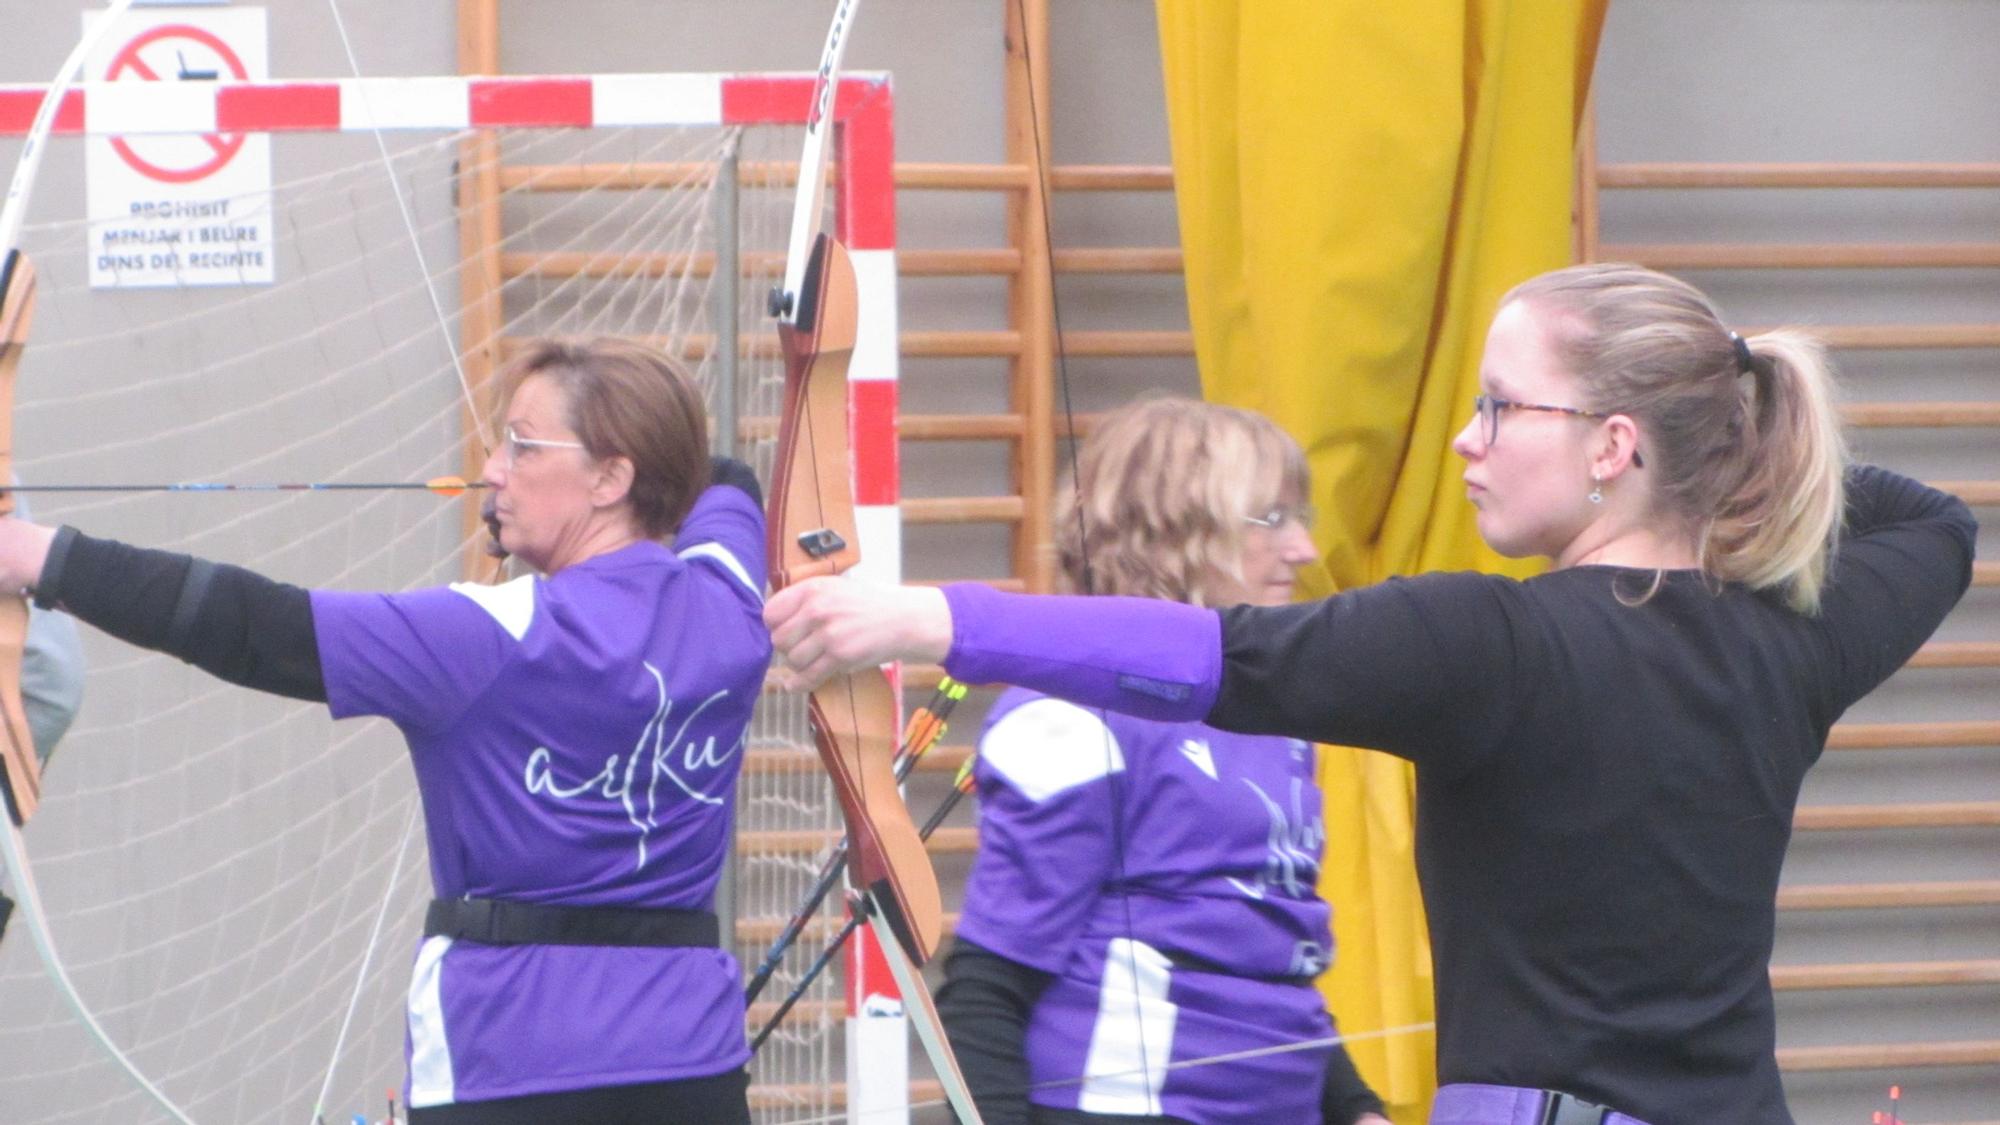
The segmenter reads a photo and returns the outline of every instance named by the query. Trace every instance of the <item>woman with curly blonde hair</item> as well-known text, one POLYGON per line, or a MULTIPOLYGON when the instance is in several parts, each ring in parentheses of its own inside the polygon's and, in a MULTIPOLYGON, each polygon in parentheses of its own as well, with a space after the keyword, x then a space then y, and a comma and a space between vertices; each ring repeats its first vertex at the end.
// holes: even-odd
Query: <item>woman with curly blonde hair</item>
MULTIPOLYGON (((1079 1125, 1387 1122, 1339 1046, 1313 980, 1332 956, 1328 908, 1314 886, 1324 837, 1312 746, 1294 739, 1230 734, 1196 721, 1159 722, 1093 711, 1027 689, 1010 689, 990 711, 976 758, 981 840, 939 1005, 986 1122, 1079 1125)), ((1163 397, 1113 411, 1083 445, 1057 507, 1058 551, 1067 587, 1079 593, 1138 595, 1200 606, 1285 605, 1298 568, 1315 561, 1304 459, 1296 443, 1268 419, 1240 410, 1163 397)))

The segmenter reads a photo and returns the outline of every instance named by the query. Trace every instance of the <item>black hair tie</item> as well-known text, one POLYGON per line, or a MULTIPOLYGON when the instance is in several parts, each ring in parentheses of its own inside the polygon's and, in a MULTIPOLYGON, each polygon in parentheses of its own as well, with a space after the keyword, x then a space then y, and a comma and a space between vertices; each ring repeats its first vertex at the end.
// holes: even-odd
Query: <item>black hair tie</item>
POLYGON ((1747 342, 1735 331, 1729 331, 1728 336, 1734 351, 1739 371, 1744 374, 1754 374, 1756 369, 1755 360, 1747 342))

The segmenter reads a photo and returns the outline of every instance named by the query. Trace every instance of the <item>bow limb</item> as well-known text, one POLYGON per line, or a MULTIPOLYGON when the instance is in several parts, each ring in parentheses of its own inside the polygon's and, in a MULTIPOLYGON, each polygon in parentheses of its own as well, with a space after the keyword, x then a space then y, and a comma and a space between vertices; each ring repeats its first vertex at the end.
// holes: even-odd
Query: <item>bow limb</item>
MULTIPOLYGON (((27 928, 49 976, 92 1040, 148 1097, 178 1123, 193 1125, 191 1119, 138 1069, 116 1045, 80 997, 55 946, 21 830, 40 800, 39 768, 20 692, 21 668, 29 610, 23 596, 0 592, 0 729, 0 757, 4 757, 7 817, 0 839, 10 879, 19 898, 21 921, 27 928)), ((94 46, 128 9, 133 0, 113 0, 70 53, 50 85, 28 131, 0 215, 0 482, 0 486, 11 484, 13 387, 33 314, 35 270, 19 249, 19 237, 43 152, 62 99, 94 46)), ((12 514, 12 494, 0 494, 0 515, 12 514)))
MULTIPOLYGON (((1049 149, 1043 134, 1043 102, 1038 91, 1038 51, 1046 37, 1047 3, 1035 0, 1032 16, 1028 0, 1007 0, 1010 18, 1007 29, 1010 61, 1017 52, 1027 107, 1024 135, 1031 172, 1030 197, 1034 213, 1030 221, 1040 229, 1027 231, 1023 237, 1039 237, 1043 243, 1044 290, 1052 326, 1051 341, 1062 409, 1069 475, 1073 488, 1080 479, 1079 439, 1066 360, 1062 315, 1054 274, 1055 237, 1053 231, 1049 149)), ((1112 854, 1114 884, 1105 894, 1116 899, 1127 945, 1126 970, 1138 980, 1137 950, 1139 945, 1132 911, 1124 839, 1126 821, 1120 778, 1127 776, 1114 763, 1117 753, 1106 710, 1098 709, 1104 736, 1106 811, 1112 854)), ((1156 1089, 1151 1045, 1146 1042, 1147 1026, 1136 991, 1126 1009, 1139 1042, 1139 1082, 1146 1089, 1156 1089)), ((1091 543, 1088 505, 1080 502, 1073 506, 1079 543, 1091 543)), ((1099 593, 1086 550, 1081 557, 1081 594, 1099 593)))
MULTIPOLYGON (((841 574, 860 561, 851 475, 847 370, 857 335, 859 295, 847 248, 820 229, 826 155, 846 38, 859 0, 838 0, 813 89, 784 279, 770 301, 786 363, 786 386, 771 493, 770 561, 774 591, 806 577, 841 574)), ((943 924, 936 875, 894 778, 898 701, 888 675, 879 668, 830 680, 811 693, 809 708, 815 745, 832 781, 848 829, 850 878, 862 897, 861 909, 876 930, 920 1039, 955 1111, 965 1125, 981 1121, 919 969, 935 952, 943 924)))

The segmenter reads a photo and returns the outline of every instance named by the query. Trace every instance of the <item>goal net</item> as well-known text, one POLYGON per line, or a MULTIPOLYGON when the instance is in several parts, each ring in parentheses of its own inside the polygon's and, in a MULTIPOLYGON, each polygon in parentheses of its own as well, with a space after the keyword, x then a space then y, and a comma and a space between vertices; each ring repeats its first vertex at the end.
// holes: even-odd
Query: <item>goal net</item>
MULTIPOLYGON (((783 372, 763 303, 781 268, 810 77, 688 76, 480 80, 453 78, 218 85, 207 140, 269 132, 270 190, 227 198, 225 212, 148 226, 86 213, 82 148, 104 138, 59 134, 48 151, 22 238, 40 285, 17 391, 15 471, 23 485, 411 483, 478 472, 485 379, 530 336, 640 337, 686 359, 721 424, 715 442, 768 474, 783 372)), ((46 767, 42 804, 24 834, 55 945, 84 1005, 141 1072, 196 1122, 378 1120, 402 1082, 404 992, 430 883, 415 790, 400 736, 381 721, 331 723, 323 707, 264 697, 86 630, 84 704, 46 767)), ((300 586, 395 590, 461 580, 478 565, 477 499, 416 490, 246 490, 197 492, 23 492, 36 520, 236 564, 300 586)), ((812 879, 840 817, 811 756, 802 707, 769 695, 754 728, 739 797, 740 848, 725 897, 736 921, 739 958, 752 967, 812 879)), ((100 1049, 50 978, 18 911, 0 948, 0 1111, 10 1123, 170 1120, 100 1049)), ((752 1066, 759 1121, 800 1121, 828 1114, 841 1051, 837 981, 822 981, 752 1066)), ((873 174, 859 174, 854 143, 838 145, 840 222, 894 215, 887 182, 887 79, 843 78, 843 104, 877 116, 873 174)), ((35 88, 0 88, 0 164, 10 167, 35 88)), ((866 532, 894 566, 893 492, 866 532)), ((768 997, 781 998, 814 948, 789 955, 768 997)), ((893 489, 894 450, 878 441, 856 460, 887 465, 893 489)), ((893 442, 893 383, 877 437, 893 442)), ((86 84, 71 97, 105 98, 105 84, 86 84)), ((174 133, 169 105, 152 132, 174 133)))

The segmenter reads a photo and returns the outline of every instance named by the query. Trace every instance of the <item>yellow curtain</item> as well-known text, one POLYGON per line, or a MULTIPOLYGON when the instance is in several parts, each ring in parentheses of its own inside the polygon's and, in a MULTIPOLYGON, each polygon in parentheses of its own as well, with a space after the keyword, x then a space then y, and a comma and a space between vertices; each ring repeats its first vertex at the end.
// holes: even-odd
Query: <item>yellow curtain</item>
MULTIPOLYGON (((1191 326, 1207 398, 1265 413, 1287 427, 1308 451, 1325 568, 1311 593, 1432 569, 1480 568, 1525 575, 1533 566, 1498 559, 1479 542, 1449 442, 1469 414, 1486 324, 1501 293, 1522 279, 1569 262, 1574 142, 1607 0, 1157 0, 1191 326)), ((1344 1032, 1358 1036, 1431 1020, 1429 953, 1412 869, 1412 774, 1400 760, 1334 747, 1322 754, 1328 837, 1323 889, 1335 906, 1338 962, 1322 984, 1344 1032)), ((1431 1034, 1356 1040, 1349 1049, 1398 1122, 1423 1121, 1435 1085, 1431 1034)))

